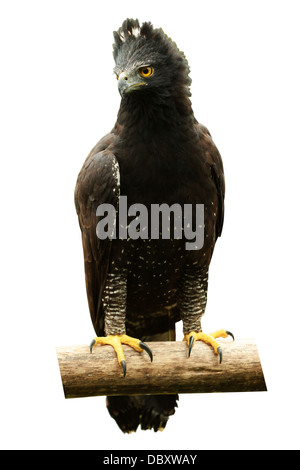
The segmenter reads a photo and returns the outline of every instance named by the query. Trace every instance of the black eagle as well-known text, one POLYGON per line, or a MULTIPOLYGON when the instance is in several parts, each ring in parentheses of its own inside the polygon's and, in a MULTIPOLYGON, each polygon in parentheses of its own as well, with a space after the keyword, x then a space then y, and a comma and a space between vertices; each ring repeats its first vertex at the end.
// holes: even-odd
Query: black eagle
MULTIPOLYGON (((79 174, 75 191, 75 203, 82 234, 87 294, 91 318, 97 336, 90 346, 108 344, 114 347, 125 377, 126 365, 122 344, 128 344, 139 352, 146 351, 152 360, 151 349, 144 342, 175 340, 175 323, 182 319, 184 337, 191 353, 193 342, 199 340, 209 343, 222 361, 222 351, 215 338, 231 334, 223 329, 209 335, 202 333, 200 321, 206 306, 209 266, 217 238, 221 235, 224 215, 224 197, 225 187, 222 160, 208 130, 195 119, 191 105, 189 66, 184 55, 162 29, 156 29, 147 21, 140 26, 138 20, 126 19, 114 36, 113 54, 121 101, 116 123, 111 132, 101 139, 88 156, 79 174), (201 248, 186 250, 186 237, 176 238, 170 229, 170 238, 157 237, 122 238, 117 236, 101 240, 97 233, 97 208, 103 204, 110 204, 117 211, 117 224, 121 215, 118 211, 121 196, 127 196, 127 205, 142 204, 150 210, 152 204, 172 206, 189 204, 193 208, 204 204, 204 240, 201 248)), ((144 429, 163 430, 170 415, 174 414, 178 396, 147 396, 107 397, 107 408, 124 433, 136 430, 139 425, 144 429)))

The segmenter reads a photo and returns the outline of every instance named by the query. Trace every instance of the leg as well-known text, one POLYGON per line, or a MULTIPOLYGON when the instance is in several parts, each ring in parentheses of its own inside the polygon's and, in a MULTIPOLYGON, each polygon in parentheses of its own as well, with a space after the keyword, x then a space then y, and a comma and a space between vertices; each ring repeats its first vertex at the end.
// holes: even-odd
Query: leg
POLYGON ((212 346, 215 353, 219 355, 219 362, 222 363, 222 350, 216 338, 222 337, 224 338, 229 335, 233 337, 232 333, 225 330, 220 330, 209 335, 202 333, 201 324, 201 318, 205 311, 207 298, 208 276, 208 267, 191 267, 187 266, 182 277, 179 293, 179 305, 181 312, 181 317, 183 321, 184 339, 187 343, 189 347, 189 356, 190 356, 194 341, 200 340, 212 346))
POLYGON ((122 367, 125 378, 126 372, 126 364, 122 344, 127 344, 139 352, 146 351, 149 355, 152 362, 152 353, 149 347, 138 339, 129 337, 125 333, 126 308, 127 288, 127 272, 125 269, 120 271, 114 270, 108 274, 102 300, 105 317, 105 337, 97 337, 92 340, 90 347, 90 351, 91 353, 94 345, 110 345, 115 349, 119 363, 122 367))
POLYGON ((180 311, 181 318, 183 322, 183 332, 185 336, 192 331, 201 331, 201 319, 205 311, 207 299, 208 275, 208 269, 206 266, 201 268, 192 266, 186 266, 181 279, 178 294, 178 304, 180 311))

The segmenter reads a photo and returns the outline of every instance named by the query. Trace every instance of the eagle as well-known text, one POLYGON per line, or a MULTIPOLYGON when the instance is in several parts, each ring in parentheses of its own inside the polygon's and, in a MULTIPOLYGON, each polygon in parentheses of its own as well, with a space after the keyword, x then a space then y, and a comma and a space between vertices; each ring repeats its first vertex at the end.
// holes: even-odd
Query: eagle
MULTIPOLYGON (((209 267, 217 238, 221 235, 223 225, 225 184, 222 160, 209 132, 194 116, 190 98, 190 69, 185 55, 161 28, 154 28, 151 22, 140 23, 133 19, 126 19, 118 30, 114 32, 113 56, 115 62, 114 73, 116 77, 121 100, 116 122, 112 130, 99 141, 88 155, 78 176, 75 191, 75 204, 82 236, 87 297, 91 319, 97 336, 92 341, 90 349, 98 345, 111 345, 115 350, 121 373, 126 376, 126 360, 122 345, 127 344, 139 353, 146 352, 152 362, 152 353, 148 342, 175 340, 175 323, 181 320, 189 357, 195 341, 202 341, 210 345, 221 363, 223 352, 216 338, 234 336, 224 329, 208 334, 202 333, 201 318, 206 309, 209 267), (141 223, 134 235, 120 236, 121 198, 126 198, 127 207, 144 207, 150 212, 151 208, 169 207, 170 230, 162 237, 163 213, 154 238, 141 223), (188 236, 181 225, 180 236, 175 236, 175 216, 171 209, 175 206, 181 208, 192 207, 192 224, 196 233, 195 219, 197 207, 203 207, 203 239, 199 246, 192 245, 192 249, 187 249, 188 236), (115 210, 114 229, 107 238, 99 236, 100 207, 111 207, 115 210)), ((106 403, 109 412, 124 433, 136 431, 139 425, 143 429, 163 430, 170 416, 174 414, 179 395, 138 395, 134 396, 109 396, 106 403)), ((131 221, 137 220, 137 211, 131 213, 131 221)))

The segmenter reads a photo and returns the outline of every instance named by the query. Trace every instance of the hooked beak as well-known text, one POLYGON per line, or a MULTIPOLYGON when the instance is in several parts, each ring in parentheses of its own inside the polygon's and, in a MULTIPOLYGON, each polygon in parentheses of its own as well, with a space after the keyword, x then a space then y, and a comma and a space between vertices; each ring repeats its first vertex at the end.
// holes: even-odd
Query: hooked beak
POLYGON ((141 81, 138 81, 137 77, 131 78, 127 76, 125 72, 122 72, 119 77, 118 84, 119 94, 120 92, 121 97, 122 97, 126 94, 144 85, 146 85, 146 83, 141 81))

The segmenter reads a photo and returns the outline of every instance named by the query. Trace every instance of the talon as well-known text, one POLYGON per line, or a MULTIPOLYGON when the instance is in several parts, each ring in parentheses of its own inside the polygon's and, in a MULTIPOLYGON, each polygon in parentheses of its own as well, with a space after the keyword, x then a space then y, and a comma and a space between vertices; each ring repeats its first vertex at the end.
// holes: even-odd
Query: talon
POLYGON ((233 341, 235 340, 234 335, 230 332, 226 330, 226 334, 232 337, 233 341))
POLYGON ((93 342, 90 343, 90 353, 92 353, 92 349, 95 344, 95 339, 91 341, 93 342))
POLYGON ((121 362, 122 370, 123 368, 124 378, 126 375, 126 363, 123 359, 121 362))
POLYGON ((190 357, 191 352, 195 337, 194 339, 194 336, 190 336, 189 340, 189 344, 188 357, 190 357))
POLYGON ((217 351, 219 355, 219 364, 223 363, 222 362, 222 349, 223 348, 219 347, 218 346, 217 351))
POLYGON ((153 361, 153 357, 152 352, 148 345, 147 345, 144 343, 140 341, 139 344, 140 347, 147 352, 151 360, 151 362, 153 361))

